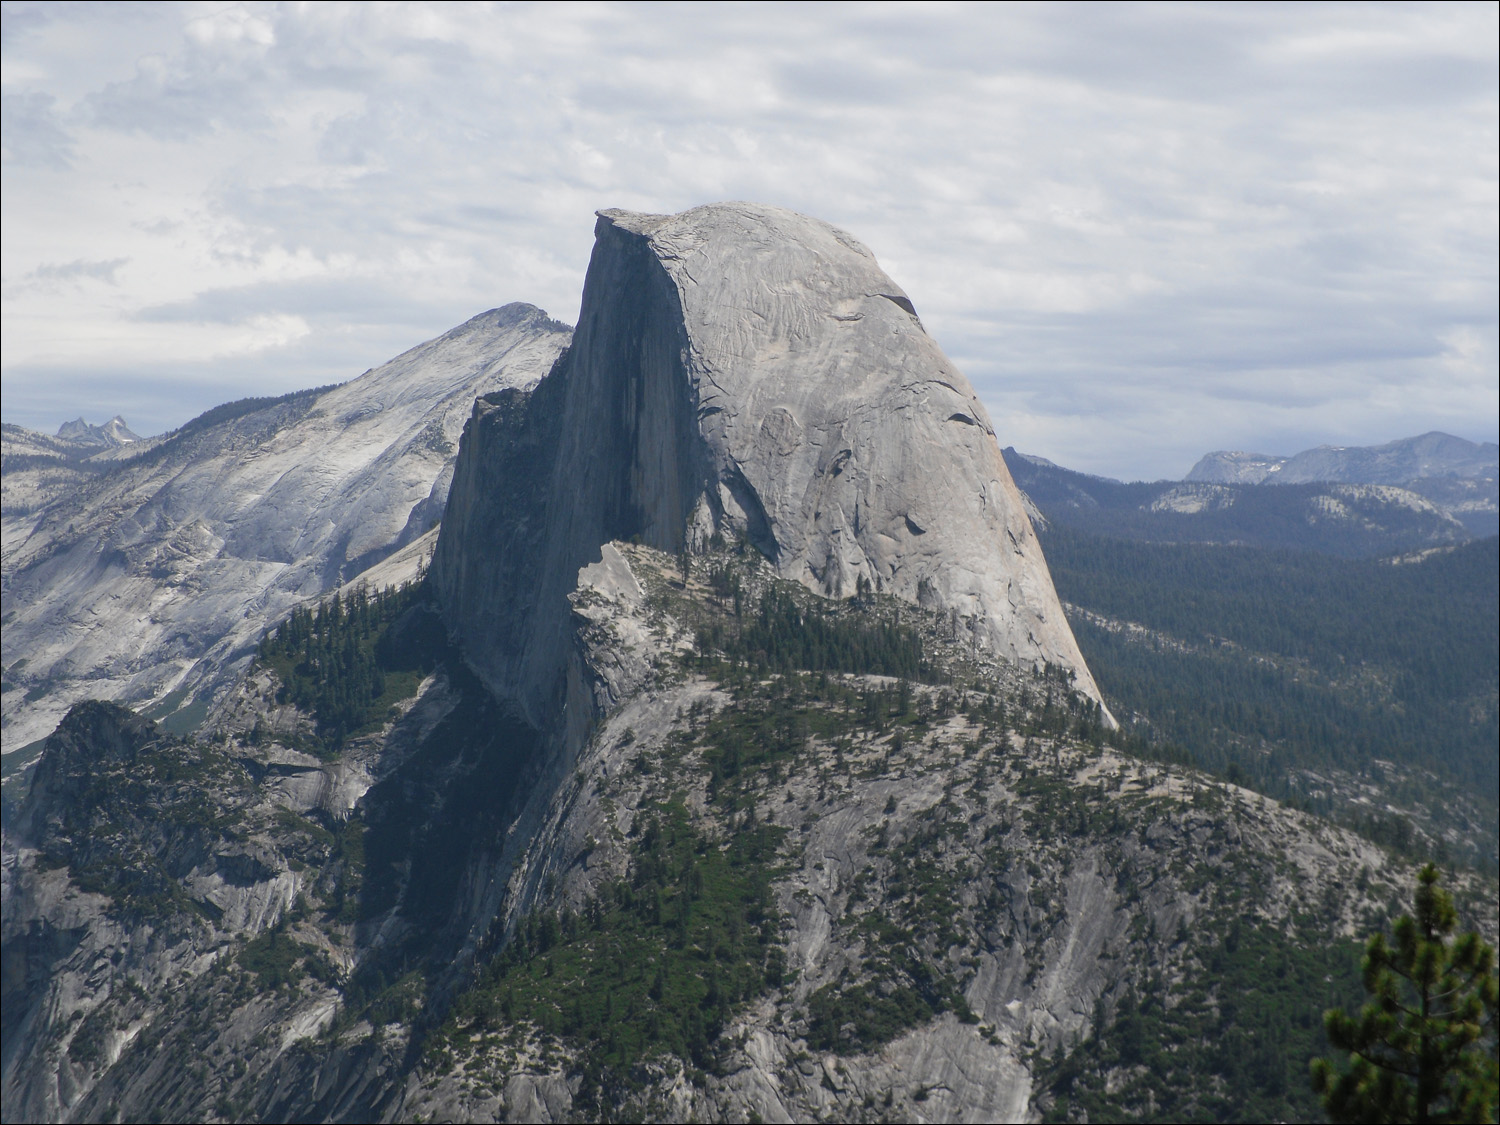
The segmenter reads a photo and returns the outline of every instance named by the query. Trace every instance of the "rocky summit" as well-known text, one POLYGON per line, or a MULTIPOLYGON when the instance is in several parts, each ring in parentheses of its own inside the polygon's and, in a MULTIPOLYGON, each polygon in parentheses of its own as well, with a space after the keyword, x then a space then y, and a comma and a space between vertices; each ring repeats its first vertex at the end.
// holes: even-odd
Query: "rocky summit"
POLYGON ((910 298, 883 272, 865 245, 827 223, 776 207, 728 202, 669 216, 601 211, 574 344, 531 395, 503 394, 482 399, 468 428, 434 565, 435 583, 451 624, 485 679, 538 722, 556 697, 566 660, 567 595, 580 568, 598 561, 604 541, 635 539, 671 553, 702 551, 716 538, 751 543, 783 577, 834 599, 869 589, 948 614, 974 646, 1023 664, 1062 666, 1090 699, 1100 697, 1059 606, 1039 545, 982 403, 923 327, 910 298))

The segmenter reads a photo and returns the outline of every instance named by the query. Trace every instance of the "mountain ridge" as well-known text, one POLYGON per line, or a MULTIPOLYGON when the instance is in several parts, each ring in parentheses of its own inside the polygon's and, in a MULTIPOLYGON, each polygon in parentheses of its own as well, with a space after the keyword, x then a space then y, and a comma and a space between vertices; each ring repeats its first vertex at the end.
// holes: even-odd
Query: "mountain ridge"
POLYGON ((1500 447, 1493 442, 1476 443, 1437 431, 1368 447, 1324 445, 1285 457, 1237 451, 1219 451, 1205 454, 1183 479, 1194 482, 1242 484, 1331 482, 1398 485, 1426 478, 1495 478, 1500 464, 1500 447))
POLYGON ((304 600, 327 592, 425 533, 441 517, 460 431, 475 396, 500 386, 531 385, 544 374, 569 338, 569 330, 533 306, 518 303, 484 313, 348 383, 318 392, 219 407, 133 456, 81 477, 38 509, 5 512, 3 603, 6 680, 4 742, 6 754, 45 735, 76 700, 89 695, 178 708, 193 699, 199 715, 242 667, 264 628, 304 600))
MULTIPOLYGON (((1125 1042, 1138 1015, 1229 1012, 1174 1031, 1174 1105, 1223 1117, 1245 1090, 1213 1046, 1228 1028, 1287 1092, 1267 1113, 1305 1116, 1304 1050, 1232 1014, 1274 1015, 1262 986, 1239 969, 1233 994, 1219 981, 1239 942, 1315 990, 1303 1002, 1346 1002, 1358 992, 1356 935, 1398 902, 1411 866, 1366 841, 1219 780, 1121 755, 1065 684, 955 644, 944 616, 887 596, 827 603, 850 623, 889 613, 920 631, 945 674, 929 685, 861 672, 809 672, 707 643, 706 624, 752 623, 765 599, 821 604, 750 551, 710 549, 698 578, 682 582, 676 558, 637 544, 614 543, 576 591, 575 633, 583 666, 621 690, 580 754, 531 766, 476 752, 499 716, 476 709, 457 664, 428 678, 380 736, 325 762, 290 747, 312 718, 281 702, 273 672, 258 669, 209 741, 196 748, 109 704, 81 704, 60 732, 21 819, 35 835, 7 838, 5 937, 12 962, 31 969, 7 976, 6 1115, 93 1120, 114 1116, 348 1120, 565 1120, 612 1111, 659 1118, 802 1120, 824 1115, 947 1120, 1064 1113, 1074 1043, 1125 1042), (656 1026, 682 1038, 679 1049, 618 1070, 610 1044, 656 1026), (325 796, 362 772, 373 784, 343 818, 327 816, 325 796), (755 980, 715 952, 733 941, 755 957, 755 980), (605 956, 615 939, 643 942, 633 957, 605 956), (109 802, 65 798, 104 784, 109 802)), ((1127 1057, 1094 1068, 1093 1114, 1139 1113, 1159 1103, 1127 1057)), ((1487 885, 1459 878, 1460 897, 1487 933, 1495 928, 1487 885)))
POLYGON ((1405 554, 1464 542, 1500 533, 1500 482, 1493 478, 1432 478, 1396 485, 1334 482, 1322 483, 1231 484, 1200 481, 1125 482, 1079 473, 1009 448, 1003 451, 1014 477, 1042 518, 1100 534, 1162 542, 1195 542, 1293 548, 1350 557, 1405 554))
MULTIPOLYGON (((3 847, 3 1107, 6 1120, 1056 1119, 1144 1117, 1306 1119, 1318 1112, 1305 1078, 1322 1008, 1359 997, 1357 942, 1404 906, 1414 858, 1204 771, 1114 726, 1073 636, 1027 512, 1051 496, 1024 497, 1011 478, 1033 473, 1075 506, 1153 528, 1252 508, 1265 495, 1346 505, 1337 530, 1422 499, 1387 486, 1131 486, 1001 454, 991 421, 924 330, 912 302, 844 231, 777 208, 729 203, 669 216, 602 212, 577 332, 522 304, 491 311, 339 388, 221 407, 140 456, 92 476, 77 501, 6 521, 6 636, 24 610, 25 580, 77 576, 70 597, 128 572, 142 589, 201 604, 248 543, 265 598, 204 657, 191 737, 109 701, 76 701, 46 741, 33 772, 7 779, 3 847), (166 496, 160 509, 120 501, 111 511, 137 538, 106 544, 57 532, 123 483, 166 496), (227 513, 191 503, 221 492, 252 497, 227 513), (196 551, 185 516, 213 533, 196 551)), ((1493 879, 1463 871, 1453 878, 1468 923, 1496 933, 1493 879)), ((1152 642, 1213 645, 1189 604, 1166 616, 1146 605, 1152 642)), ((8 658, 5 705, 55 683, 8 658)), ((1411 536, 1461 533, 1428 503, 1411 536)), ((188 697, 162 685, 140 698, 167 712, 188 697)), ((1255 626, 1274 626, 1251 590, 1255 626)), ((1127 588, 1105 609, 1133 612, 1127 588)))

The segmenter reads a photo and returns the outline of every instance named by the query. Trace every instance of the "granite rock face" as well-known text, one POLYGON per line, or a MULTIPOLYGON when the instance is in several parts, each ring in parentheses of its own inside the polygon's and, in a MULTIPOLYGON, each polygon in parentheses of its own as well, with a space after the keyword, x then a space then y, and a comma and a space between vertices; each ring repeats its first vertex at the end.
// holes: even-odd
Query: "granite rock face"
MULTIPOLYGON (((1208 951, 1233 924, 1285 928, 1311 895, 1325 895, 1329 939, 1361 933, 1364 891, 1352 890, 1359 870, 1389 894, 1411 876, 1394 857, 1367 841, 1228 784, 1180 775, 1115 751, 997 732, 975 713, 949 715, 906 742, 865 727, 812 738, 802 762, 763 777, 747 817, 723 796, 725 781, 696 750, 773 704, 777 689, 744 689, 685 672, 670 660, 714 601, 705 583, 679 580, 675 560, 639 545, 612 542, 580 576, 573 602, 579 654, 605 716, 579 751, 530 794, 527 841, 507 871, 503 930, 512 934, 538 912, 583 917, 611 887, 633 885, 649 823, 670 803, 718 845, 760 818, 784 832, 774 893, 788 974, 783 984, 747 1000, 720 1032, 714 1071, 689 1080, 680 1061, 659 1057, 634 1071, 635 1089, 609 1088, 613 1114, 650 1120, 763 1121, 1034 1121, 1061 1118, 1053 1064, 1082 1040, 1109 1030, 1111 1013, 1148 978, 1197 1004, 1220 985, 1208 951), (869 995, 889 995, 896 983, 872 970, 903 925, 961 989, 967 1012, 947 1011, 864 1045, 853 1021, 840 1027, 836 1043, 814 1026, 819 1001, 856 982, 869 995), (1092 807, 1080 820, 1062 809, 1081 798, 1092 807), (921 886, 904 864, 921 855, 921 886)), ((419 1063, 384 1110, 383 1120, 564 1121, 601 1115, 586 1082, 593 1044, 507 1028, 507 1039, 481 1017, 461 1026, 437 1064, 419 1063)), ((1040 698, 1041 677, 989 656, 986 676, 1011 703, 1040 698)), ((1111 1090, 1150 1072, 1123 1064, 1101 1075, 1111 1090)), ((912 685, 920 705, 937 717, 945 688, 912 685)), ((892 687, 884 676, 832 677, 856 691, 892 687)), ((961 644, 945 656, 968 659, 961 644)))
POLYGON ((230 683, 265 628, 298 604, 357 576, 426 533, 442 517, 461 430, 477 394, 536 384, 567 344, 570 330, 531 305, 513 304, 485 313, 342 386, 257 404, 228 404, 166 438, 122 445, 117 454, 145 445, 143 454, 74 476, 66 488, 47 490, 4 516, 3 582, 6 754, 46 736, 82 697, 138 704, 207 699, 230 683))
POLYGON ((862 585, 951 614, 974 646, 1026 665, 1063 665, 1090 698, 1099 695, 1063 615, 1035 534, 1000 453, 993 426, 971 387, 923 328, 910 300, 856 239, 825 223, 773 206, 733 203, 699 207, 673 217, 600 211, 578 328, 569 351, 534 393, 496 396, 477 405, 466 435, 433 568, 449 618, 481 676, 538 724, 558 699, 568 646, 568 597, 580 568, 598 561, 603 542, 630 538, 672 553, 702 550, 716 536, 748 540, 786 577, 833 598, 853 596, 862 585))

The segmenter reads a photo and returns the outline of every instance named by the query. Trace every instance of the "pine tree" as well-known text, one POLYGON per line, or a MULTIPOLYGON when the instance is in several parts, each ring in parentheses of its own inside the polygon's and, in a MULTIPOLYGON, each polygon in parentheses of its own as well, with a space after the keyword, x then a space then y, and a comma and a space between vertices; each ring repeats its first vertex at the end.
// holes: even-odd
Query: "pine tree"
POLYGON ((1330 1043, 1352 1055, 1346 1072, 1324 1059, 1313 1060, 1312 1078, 1331 1120, 1338 1122, 1494 1122, 1500 1076, 1496 1039, 1497 988, 1493 949, 1472 932, 1451 941, 1458 917, 1450 895, 1440 886, 1437 868, 1430 863, 1419 872, 1414 915, 1396 920, 1393 945, 1380 933, 1370 939, 1363 963, 1364 984, 1372 999, 1355 1018, 1336 1008, 1324 1014, 1330 1043))

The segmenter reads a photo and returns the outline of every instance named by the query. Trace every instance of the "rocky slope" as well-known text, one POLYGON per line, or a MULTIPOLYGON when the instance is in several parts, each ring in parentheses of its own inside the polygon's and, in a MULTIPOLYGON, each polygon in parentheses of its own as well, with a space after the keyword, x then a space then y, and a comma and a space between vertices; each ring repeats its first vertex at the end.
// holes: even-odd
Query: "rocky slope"
POLYGON ((117 462, 137 457, 161 443, 163 437, 139 438, 118 416, 103 426, 94 426, 80 419, 61 427, 57 436, 51 436, 5 422, 0 429, 0 462, 3 466, 3 489, 0 493, 0 505, 7 536, 23 525, 25 518, 70 492, 79 489, 88 478, 108 471, 117 462))
POLYGON ((189 718, 200 718, 210 696, 231 678, 264 628, 297 604, 344 582, 425 532, 441 517, 461 429, 476 395, 507 387, 529 387, 545 374, 569 340, 569 330, 532 306, 517 304, 487 313, 340 387, 271 401, 253 400, 216 409, 138 456, 72 478, 63 495, 5 511, 3 589, 5 692, 4 753, 46 736, 73 703, 84 697, 159 704, 158 714, 198 701, 189 718))
MULTIPOLYGON (((1378 918, 1407 875, 1377 848, 1232 786, 1127 759, 1102 743, 1083 698, 975 655, 961 639, 943 650, 944 686, 911 685, 880 676, 781 673, 762 681, 717 662, 660 667, 611 713, 550 805, 537 841, 511 877, 509 934, 529 950, 491 967, 426 1046, 416 1078, 390 1116, 475 1120, 566 1120, 606 1113, 681 1120, 1031 1120, 1056 1109, 1066 1058, 1083 1039, 1104 1040, 1137 989, 1220 1006, 1252 1001, 1226 993, 1212 966, 1230 932, 1252 931, 1291 967, 1309 942, 1340 946, 1340 988, 1352 985, 1353 936, 1378 918), (746 837, 758 832, 775 841, 770 873, 770 910, 775 954, 702 1043, 636 1071, 608 1022, 610 1008, 637 1027, 668 1006, 673 985, 712 1011, 717 989, 733 991, 735 914, 716 915, 715 878, 753 861, 746 837), (654 892, 665 943, 675 928, 686 966, 650 946, 647 964, 624 955, 633 897, 654 892), (530 911, 564 916, 552 944, 524 926, 530 911)), ((576 596, 591 667, 616 668, 620 652, 671 652, 727 608, 709 586, 678 583, 671 560, 619 543, 576 596)), ((1179 1104, 1201 1113, 1230 1112, 1219 1073, 1180 1074, 1179 1104)), ((1152 1082, 1122 1065, 1108 1078, 1113 1109, 1147 1110, 1152 1082)), ((1281 1059, 1281 1080, 1300 1079, 1301 1058, 1281 1059)), ((942 635, 943 618, 931 616, 925 636, 942 635)))
MULTIPOLYGON (((579 576, 570 623, 575 675, 604 718, 574 756, 504 717, 451 652, 379 728, 330 755, 302 750, 315 718, 281 702, 274 673, 262 668, 210 719, 211 741, 183 742, 108 704, 80 705, 51 741, 4 855, 6 1119, 564 1120, 605 1116, 730 1120, 1037 1120, 1085 1104, 1094 1116, 1157 1112, 1222 1116, 1248 1086, 1214 1046, 1227 1036, 1280 1075, 1267 1113, 1303 1115, 1304 1031, 1323 1005, 1357 994, 1355 936, 1399 906, 1411 870, 1369 843, 1225 783, 1121 755, 1086 696, 979 650, 946 616, 881 594, 831 604, 784 580, 752 550, 711 549, 685 583, 676 557, 617 542, 579 576), (1168 1026, 1178 1073, 1165 1082, 1121 1048, 1141 1019, 1168 1026), (872 671, 915 652, 914 680, 872 671), (1247 977, 1255 964, 1281 964, 1283 984, 1247 977)), ((1493 887, 1462 885, 1471 916, 1494 934, 1493 887)))
MULTIPOLYGON (((219 413, 39 513, 6 551, 6 645, 20 620, 49 664, 28 695, 90 658, 106 693, 174 694, 224 675, 191 739, 107 701, 73 705, 6 808, 0 911, 5 1026, 0 1108, 6 1120, 1009 1120, 1308 1115, 1307 1064, 1321 1007, 1356 998, 1356 936, 1396 909, 1411 866, 1364 840, 1224 782, 1154 762, 1117 731, 1073 642, 1024 508, 981 408, 864 247, 832 227, 777 209, 730 203, 669 217, 602 212, 577 336, 525 305, 495 311, 345 387, 219 413), (91 654, 61 605, 151 621, 91 654), (52 596, 54 620, 27 607, 52 596)), ((1494 936, 1494 886, 1458 879, 1468 918, 1494 936)))
POLYGON ((566 660, 567 597, 579 568, 598 559, 604 541, 635 538, 667 552, 700 551, 716 538, 751 542, 783 576, 830 597, 847 597, 867 587, 952 615, 979 646, 1017 662, 1064 666, 1090 698, 1098 695, 1057 602, 1037 540, 996 444, 993 426, 970 386, 925 332, 909 300, 856 239, 824 223, 778 208, 736 203, 700 207, 672 217, 601 211, 574 344, 556 370, 529 396, 500 394, 479 405, 470 424, 433 570, 440 599, 479 674, 538 723, 559 698, 566 660))
POLYGON ((94 466, 82 463, 96 449, 78 445, 9 423, 4 423, 0 430, 0 511, 3 515, 5 538, 9 540, 13 521, 29 515, 76 487, 94 471, 94 466))

